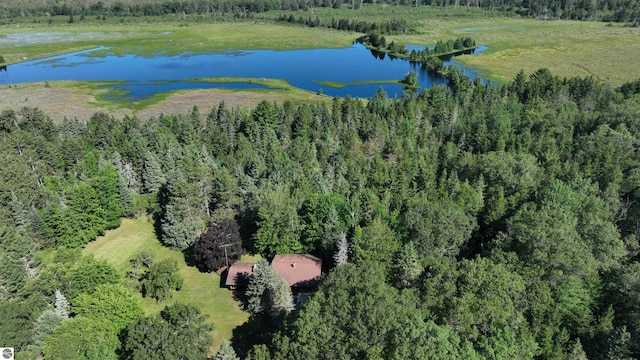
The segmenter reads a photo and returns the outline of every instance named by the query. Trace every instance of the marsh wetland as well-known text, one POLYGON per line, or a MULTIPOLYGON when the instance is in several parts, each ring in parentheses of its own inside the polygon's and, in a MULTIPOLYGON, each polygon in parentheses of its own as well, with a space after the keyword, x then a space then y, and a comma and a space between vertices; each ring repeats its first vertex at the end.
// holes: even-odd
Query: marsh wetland
MULTIPOLYGON (((404 89, 398 82, 410 70, 418 71, 418 86, 423 89, 446 82, 440 75, 421 70, 421 66, 387 56, 382 60, 352 42, 364 34, 356 32, 292 25, 276 21, 283 11, 265 12, 253 20, 217 19, 194 15, 113 19, 101 20, 89 18, 69 24, 65 17, 41 17, 28 22, 13 20, 0 26, 0 53, 4 58, 5 71, 0 72, 0 94, 8 105, 16 110, 23 106, 40 106, 55 114, 72 116, 51 99, 60 97, 62 91, 81 115, 103 110, 133 113, 158 114, 159 109, 189 110, 187 105, 171 99, 181 98, 209 107, 211 94, 242 106, 252 107, 264 96, 277 101, 306 102, 336 96, 370 97, 381 87, 391 95, 401 96, 404 89), (52 88, 59 91, 52 97, 52 88)), ((637 41, 638 29, 618 24, 564 20, 550 21, 516 18, 481 10, 399 6, 389 7, 368 5, 356 10, 319 8, 291 12, 296 16, 315 16, 322 19, 348 17, 358 20, 378 22, 388 19, 406 19, 413 29, 408 33, 387 35, 387 40, 410 48, 417 43, 417 49, 433 45, 438 41, 469 35, 485 48, 479 53, 457 57, 454 62, 465 69, 467 75, 498 83, 509 81, 521 70, 530 75, 541 67, 561 76, 590 76, 617 86, 639 75, 639 47, 632 45, 637 41)))
MULTIPOLYGON (((372 97, 381 86, 390 95, 402 96, 404 87, 396 81, 410 71, 417 71, 420 89, 447 82, 444 77, 428 70, 419 64, 370 51, 361 44, 355 43, 349 47, 338 49, 260 50, 241 50, 229 49, 209 54, 187 53, 168 55, 160 52, 150 55, 137 55, 133 54, 115 55, 106 48, 99 48, 9 65, 6 70, 0 73, 0 84, 7 84, 67 80, 96 81, 118 81, 110 86, 129 101, 143 100, 167 91, 214 88, 241 89, 269 89, 266 85, 245 79, 283 79, 295 87, 332 96, 372 97)), ((468 71, 469 76, 475 77, 474 72, 468 71)))

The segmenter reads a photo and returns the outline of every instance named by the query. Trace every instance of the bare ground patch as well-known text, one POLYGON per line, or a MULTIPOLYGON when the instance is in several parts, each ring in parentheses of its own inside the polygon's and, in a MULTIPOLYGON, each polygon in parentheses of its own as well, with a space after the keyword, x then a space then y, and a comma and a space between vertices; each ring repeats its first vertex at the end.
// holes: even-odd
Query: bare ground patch
POLYGON ((134 103, 106 104, 97 100, 96 96, 102 91, 79 85, 75 87, 73 82, 50 82, 49 85, 40 82, 34 83, 0 86, 0 111, 11 109, 17 111, 24 107, 36 107, 44 111, 55 122, 60 122, 65 118, 76 118, 87 121, 95 112, 107 112, 118 118, 134 114, 140 118, 145 119, 162 114, 184 114, 189 112, 195 104, 203 115, 207 115, 213 107, 224 100, 231 107, 251 108, 257 105, 262 100, 281 103, 287 100, 295 102, 328 101, 330 97, 317 95, 303 90, 275 91, 264 91, 215 89, 186 90, 171 94, 165 99, 139 110, 131 110, 139 107, 134 103))
POLYGON ((13 85, 8 85, 0 86, 0 110, 6 110, 11 109, 17 111, 24 107, 36 107, 42 110, 55 122, 60 122, 66 117, 87 120, 93 113, 103 111, 112 113, 116 116, 123 116, 131 111, 123 109, 114 110, 101 106, 97 103, 94 95, 84 89, 64 86, 63 83, 52 83, 48 86, 43 82, 41 83, 28 83, 13 85))
POLYGON ((287 92, 275 91, 256 91, 248 90, 242 91, 222 89, 201 89, 195 90, 182 91, 172 94, 168 98, 139 111, 135 114, 139 117, 143 119, 164 114, 186 113, 190 111, 195 104, 203 115, 207 116, 213 107, 223 101, 229 106, 233 107, 250 108, 254 107, 263 100, 281 103, 287 100, 295 102, 306 102, 328 100, 329 98, 325 96, 316 95, 312 93, 303 91, 291 91, 287 92))

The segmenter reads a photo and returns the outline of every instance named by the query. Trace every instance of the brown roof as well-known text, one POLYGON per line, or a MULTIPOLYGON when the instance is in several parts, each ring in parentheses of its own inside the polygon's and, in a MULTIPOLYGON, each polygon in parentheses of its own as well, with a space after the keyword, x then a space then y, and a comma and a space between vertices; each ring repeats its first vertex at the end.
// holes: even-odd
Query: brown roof
POLYGON ((246 263, 238 262, 233 264, 229 268, 228 273, 225 284, 227 286, 244 286, 248 285, 249 280, 249 276, 253 273, 253 270, 255 263, 246 263))
POLYGON ((321 267, 322 263, 320 259, 314 256, 306 254, 287 254, 285 255, 276 255, 272 261, 271 265, 279 276, 283 278, 290 286, 309 287, 316 286, 321 274, 321 267))

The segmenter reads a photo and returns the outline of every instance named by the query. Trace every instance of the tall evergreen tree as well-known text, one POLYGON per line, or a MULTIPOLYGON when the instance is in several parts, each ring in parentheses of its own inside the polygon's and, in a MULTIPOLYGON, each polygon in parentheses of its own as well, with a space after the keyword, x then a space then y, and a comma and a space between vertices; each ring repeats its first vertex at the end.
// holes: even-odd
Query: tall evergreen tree
POLYGON ((254 272, 250 277, 246 292, 247 298, 247 309, 254 314, 268 314, 274 317, 278 317, 294 309, 293 296, 290 288, 286 281, 278 276, 274 269, 265 259, 261 259, 257 264, 254 272))
POLYGON ((63 319, 67 319, 69 318, 70 310, 70 305, 68 301, 61 291, 56 289, 55 294, 55 312, 59 317, 63 319))
POLYGON ((339 239, 337 245, 337 249, 333 259, 336 265, 345 265, 348 261, 348 255, 349 249, 348 242, 346 238, 346 233, 342 231, 339 235, 339 239))
POLYGON ((155 154, 151 152, 146 152, 144 160, 144 167, 142 175, 143 181, 143 186, 145 193, 150 194, 157 194, 161 187, 166 181, 161 165, 159 160, 155 154))
POLYGON ((233 348, 228 342, 227 340, 223 340, 218 351, 213 359, 214 360, 240 360, 240 359, 236 354, 233 348))
POLYGON ((40 353, 44 347, 48 338, 57 326, 58 327, 65 319, 52 310, 48 309, 43 312, 36 320, 34 324, 34 328, 35 332, 32 339, 32 344, 27 348, 31 351, 40 353))
POLYGON ((413 242, 407 242, 396 256, 396 260, 394 266, 394 281, 396 286, 400 288, 408 287, 412 286, 422 273, 423 269, 419 259, 418 253, 413 242))
POLYGON ((162 229, 162 242, 166 245, 170 247, 184 250, 193 244, 197 238, 198 232, 204 229, 206 214, 202 214, 199 210, 202 204, 197 185, 190 183, 181 171, 178 170, 171 173, 168 188, 169 192, 167 202, 164 208, 164 215, 161 221, 162 229))
POLYGON ((258 314, 262 313, 268 309, 268 301, 267 297, 269 288, 276 279, 277 275, 266 259, 260 259, 256 265, 254 272, 250 275, 248 287, 245 293, 247 297, 247 308, 251 313, 258 314))
POLYGON ((294 200, 291 196, 283 191, 273 191, 266 194, 264 200, 258 209, 258 229, 254 236, 255 240, 254 244, 256 250, 265 256, 270 257, 276 254, 293 253, 299 253, 302 248, 299 238, 300 222, 294 200))
POLYGON ((125 179, 121 176, 118 177, 118 182, 119 200, 123 210, 122 215, 128 217, 133 215, 133 197, 131 193, 131 190, 127 187, 125 179))
POLYGON ((277 277, 269 287, 268 290, 268 312, 272 317, 276 318, 288 313, 295 309, 294 301, 290 286, 288 284, 284 279, 277 277))
POLYGON ((30 230, 31 225, 32 221, 28 208, 25 207, 23 203, 17 195, 12 191, 11 194, 11 207, 12 215, 14 222, 15 226, 21 229, 30 230))

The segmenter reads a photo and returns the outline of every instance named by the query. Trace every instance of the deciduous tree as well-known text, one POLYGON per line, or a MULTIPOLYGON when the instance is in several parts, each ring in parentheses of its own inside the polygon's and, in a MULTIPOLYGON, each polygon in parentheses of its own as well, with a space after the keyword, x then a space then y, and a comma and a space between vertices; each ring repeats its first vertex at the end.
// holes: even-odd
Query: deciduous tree
POLYGON ((232 219, 227 219, 219 222, 201 235, 193 246, 193 255, 198 267, 202 270, 208 272, 214 271, 220 268, 236 261, 245 253, 240 238, 239 227, 236 221, 232 219))
POLYGON ((92 294, 82 293, 74 301, 73 312, 79 316, 81 316, 99 321, 104 321, 112 327, 114 333, 117 333, 131 323, 144 316, 144 311, 140 303, 141 299, 139 294, 128 288, 114 284, 103 284, 98 286, 92 294))
POLYGON ((74 359, 113 360, 117 359, 116 350, 120 344, 116 335, 106 321, 100 321, 81 317, 65 320, 59 327, 57 327, 49 337, 43 351, 45 360, 74 359))
POLYGON ((165 307, 158 315, 142 318, 127 327, 124 331, 122 345, 122 355, 124 359, 138 359, 142 358, 153 360, 169 359, 178 357, 187 360, 200 360, 207 357, 212 341, 209 333, 213 328, 207 321, 207 316, 201 314, 199 310, 193 306, 179 303, 165 307))
POLYGON ((173 259, 166 259, 152 264, 142 280, 142 291, 144 296, 153 298, 161 302, 171 296, 172 291, 179 291, 183 285, 183 278, 179 275, 177 262, 173 259))

